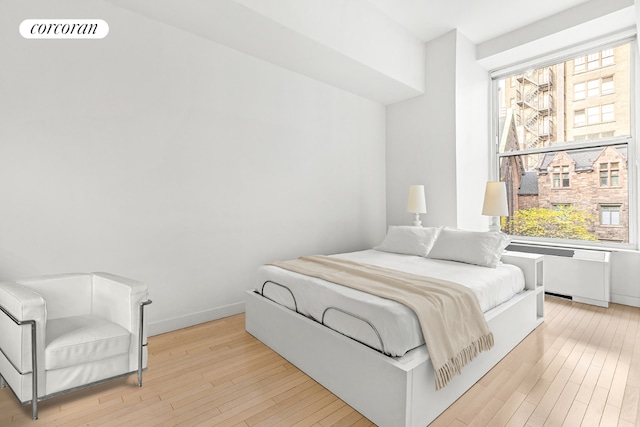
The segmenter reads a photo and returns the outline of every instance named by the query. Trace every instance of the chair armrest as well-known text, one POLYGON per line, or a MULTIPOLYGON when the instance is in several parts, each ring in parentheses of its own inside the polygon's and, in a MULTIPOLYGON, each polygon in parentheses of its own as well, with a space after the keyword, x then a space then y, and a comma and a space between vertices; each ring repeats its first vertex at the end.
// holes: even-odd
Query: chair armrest
POLYGON ((140 304, 148 299, 148 293, 147 286, 143 283, 135 280, 114 275, 107 273, 93 273, 93 289, 92 314, 102 317, 123 327, 132 333, 137 332, 139 325, 139 310, 140 304))
MULTIPOLYGON (((140 342, 145 345, 147 332, 146 327, 142 327, 142 337, 140 336, 141 324, 141 304, 148 300, 148 293, 147 286, 142 282, 106 273, 93 273, 93 314, 102 317, 123 327, 131 333, 131 342, 129 364, 131 371, 137 370, 140 357, 145 355, 147 351, 141 352, 140 342)), ((143 366, 146 366, 146 360, 143 360, 143 366)))
MULTIPOLYGON (((39 294, 28 288, 13 282, 0 282, 0 322, 0 347, 5 356, 19 373, 24 374, 32 371, 32 360, 31 329, 28 324, 18 324, 24 322, 35 321, 36 331, 36 338, 37 356, 39 360, 43 360, 45 343, 45 335, 47 316, 45 299, 39 294)), ((38 370, 44 372, 43 365, 41 363, 38 370)))

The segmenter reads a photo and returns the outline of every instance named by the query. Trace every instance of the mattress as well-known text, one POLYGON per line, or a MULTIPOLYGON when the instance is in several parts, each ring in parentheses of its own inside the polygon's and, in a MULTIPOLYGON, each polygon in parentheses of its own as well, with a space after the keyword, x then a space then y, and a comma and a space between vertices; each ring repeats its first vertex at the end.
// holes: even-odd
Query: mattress
MULTIPOLYGON (((411 350, 424 344, 424 338, 416 315, 411 309, 400 303, 340 285, 268 265, 259 267, 256 275, 255 290, 267 298, 329 327, 349 337, 390 356, 399 357, 411 350)), ((389 253, 372 249, 363 251, 332 255, 336 257, 424 276, 447 280, 461 284, 471 289, 477 297, 481 308, 486 313, 524 290, 524 275, 517 266, 500 263, 496 269, 450 261, 430 259, 418 256, 389 253)))

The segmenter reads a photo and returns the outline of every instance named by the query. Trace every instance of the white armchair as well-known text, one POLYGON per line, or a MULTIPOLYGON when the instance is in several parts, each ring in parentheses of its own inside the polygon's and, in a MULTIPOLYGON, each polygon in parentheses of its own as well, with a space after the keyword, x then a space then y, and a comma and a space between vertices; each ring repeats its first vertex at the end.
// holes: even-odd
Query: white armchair
POLYGON ((80 388, 138 372, 138 386, 142 386, 142 372, 147 363, 146 330, 144 307, 149 304, 147 287, 141 282, 104 273, 87 274, 62 274, 9 282, 0 282, 0 387, 9 386, 19 401, 24 405, 31 403, 33 419, 38 417, 38 401, 80 388))

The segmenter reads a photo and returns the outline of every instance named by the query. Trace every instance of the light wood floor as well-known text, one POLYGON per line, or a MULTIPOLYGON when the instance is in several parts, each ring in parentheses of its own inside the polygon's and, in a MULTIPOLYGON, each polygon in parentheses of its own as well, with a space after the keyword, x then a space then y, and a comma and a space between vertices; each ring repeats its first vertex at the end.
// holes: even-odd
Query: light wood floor
MULTIPOLYGON (((119 380, 41 403, 40 419, 36 422, 30 421, 30 407, 21 407, 8 389, 0 390, 0 426, 192 426, 370 426, 369 421, 244 331, 244 315, 239 315, 150 338, 149 370, 145 373, 143 389, 135 387, 135 377, 119 380)), ((604 309, 547 297, 545 322, 434 422, 432 426, 490 425, 495 426, 640 426, 639 408, 640 396, 640 309, 617 305, 604 309)))

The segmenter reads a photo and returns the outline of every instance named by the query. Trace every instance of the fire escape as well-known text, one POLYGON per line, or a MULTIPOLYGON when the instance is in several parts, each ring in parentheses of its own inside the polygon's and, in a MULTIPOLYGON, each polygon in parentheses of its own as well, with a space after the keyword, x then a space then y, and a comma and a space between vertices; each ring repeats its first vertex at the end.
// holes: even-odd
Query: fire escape
POLYGON ((530 71, 516 77, 518 84, 516 101, 518 106, 517 123, 520 128, 520 137, 525 149, 537 148, 547 145, 553 134, 553 124, 554 102, 552 91, 554 84, 554 74, 552 68, 547 67, 530 71))

